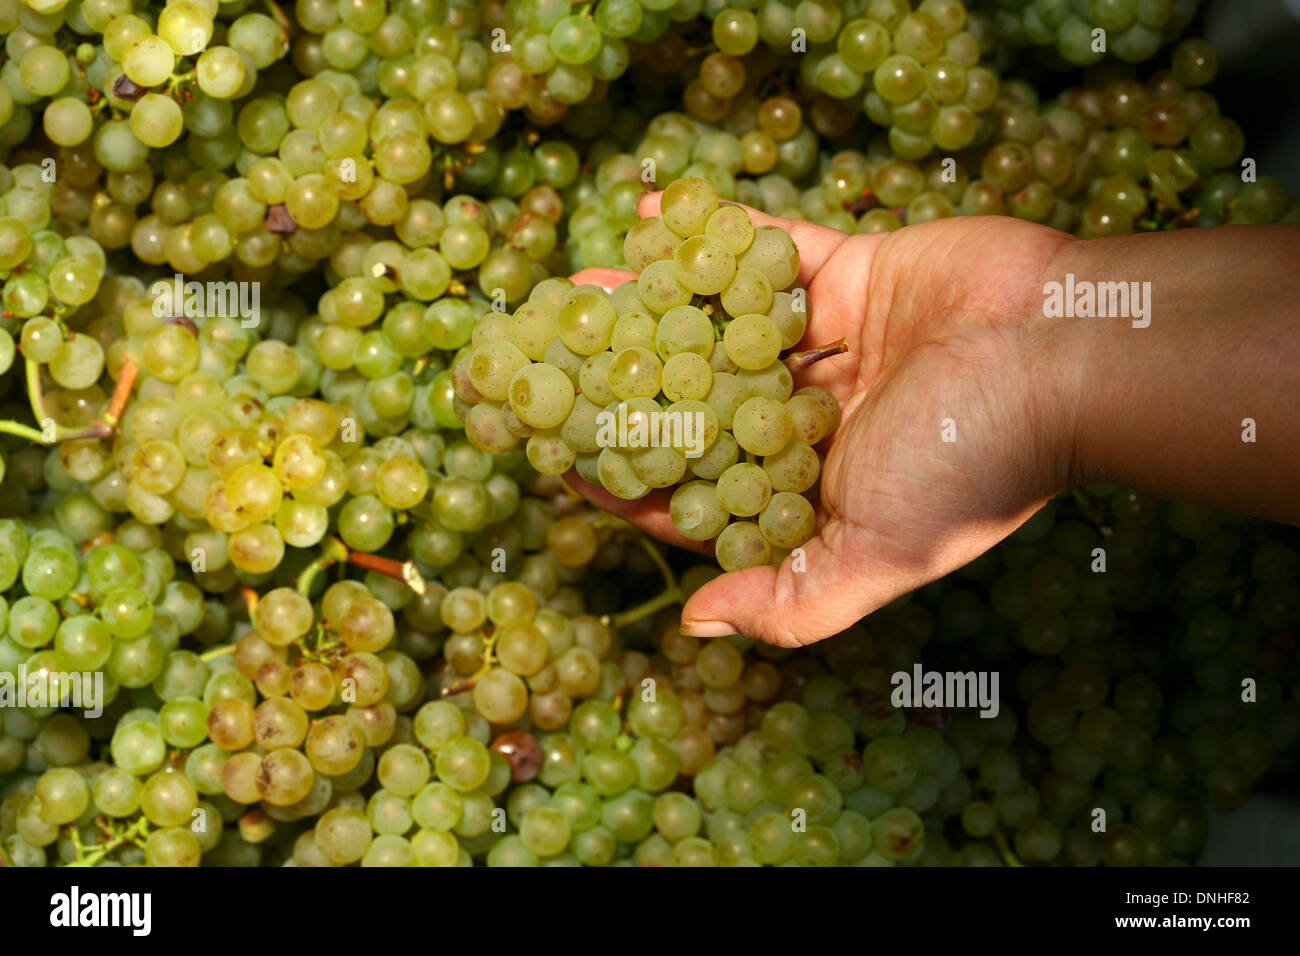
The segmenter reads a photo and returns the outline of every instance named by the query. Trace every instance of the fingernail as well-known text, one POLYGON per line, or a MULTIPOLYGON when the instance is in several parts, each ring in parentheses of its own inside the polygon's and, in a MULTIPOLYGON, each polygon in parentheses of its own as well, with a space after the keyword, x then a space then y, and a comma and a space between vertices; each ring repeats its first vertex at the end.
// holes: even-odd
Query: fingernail
POLYGON ((680 627, 680 631, 687 636, 702 638, 713 638, 731 635, 738 633, 737 629, 733 626, 724 622, 707 620, 703 621, 683 621, 680 627))

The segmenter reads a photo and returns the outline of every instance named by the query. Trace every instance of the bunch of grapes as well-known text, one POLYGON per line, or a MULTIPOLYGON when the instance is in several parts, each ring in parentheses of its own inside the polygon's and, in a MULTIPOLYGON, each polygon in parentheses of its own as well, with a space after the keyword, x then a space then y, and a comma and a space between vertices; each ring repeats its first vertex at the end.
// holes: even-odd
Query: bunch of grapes
POLYGON ((456 362, 458 396, 467 403, 466 436, 479 448, 499 454, 525 440, 529 462, 542 474, 560 474, 571 469, 622 499, 640 499, 653 489, 676 487, 669 507, 675 527, 689 539, 703 541, 716 537, 719 560, 728 571, 758 565, 803 544, 815 531, 815 514, 803 493, 815 488, 822 462, 814 447, 837 425, 838 406, 821 388, 794 392, 792 375, 780 358, 802 339, 807 326, 805 292, 796 286, 799 255, 787 233, 770 226, 755 227, 743 208, 721 205, 706 181, 685 177, 664 192, 662 215, 633 225, 625 240, 625 258, 641 276, 609 295, 597 287, 545 283, 513 316, 497 315, 477 326, 475 347, 456 362))
POLYGON ((1002 42, 1012 46, 1029 46, 1043 49, 1049 63, 1064 68, 1093 65, 1109 54, 1131 63, 1142 62, 1154 56, 1161 46, 1177 39, 1196 14, 1199 0, 1170 0, 1166 2, 1147 2, 1136 0, 999 0, 987 4, 993 11, 993 27, 1002 42))
POLYGON ((3 773, 15 772, 27 764, 70 767, 86 760, 95 734, 112 730, 112 722, 101 718, 80 722, 60 707, 97 711, 129 699, 129 693, 156 682, 183 639, 219 641, 228 630, 195 583, 178 574, 171 556, 160 548, 156 530, 133 522, 120 526, 115 543, 96 543, 106 532, 93 504, 83 495, 70 494, 47 528, 7 519, 0 522, 4 548, 0 571, 6 632, 0 639, 0 669, 9 681, 0 762, 3 773), (31 702, 20 711, 12 695, 27 688, 31 702), (46 699, 42 704, 30 696, 38 690, 46 699))
POLYGON ((58 190, 40 165, 24 164, 4 171, 0 210, 0 274, 4 279, 0 295, 6 317, 12 321, 0 339, 0 366, 7 372, 15 363, 15 343, 21 350, 24 363, 46 373, 59 388, 79 392, 96 386, 105 367, 105 351, 97 335, 80 332, 65 335, 62 322, 96 297, 106 273, 107 261, 104 249, 91 237, 83 235, 62 235, 54 228, 54 217, 64 212, 58 190))

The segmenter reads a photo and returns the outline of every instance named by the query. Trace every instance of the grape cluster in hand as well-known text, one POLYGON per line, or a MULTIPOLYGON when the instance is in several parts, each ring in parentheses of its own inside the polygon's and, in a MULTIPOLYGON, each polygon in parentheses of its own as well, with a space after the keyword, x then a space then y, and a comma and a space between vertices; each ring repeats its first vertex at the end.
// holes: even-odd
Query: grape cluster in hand
POLYGON ((781 358, 802 339, 807 325, 805 292, 796 285, 799 255, 787 232, 772 226, 755 226, 743 208, 720 204, 712 187, 704 179, 683 178, 665 190, 661 216, 642 220, 627 235, 623 255, 640 276, 609 293, 596 286, 544 281, 513 315, 479 323, 474 349, 457 362, 458 397, 473 404, 466 416, 466 436, 480 449, 502 454, 525 439, 528 461, 544 475, 571 470, 625 500, 642 498, 656 489, 673 488, 669 509, 674 526, 689 540, 717 539, 717 555, 724 569, 737 570, 779 559, 811 538, 817 524, 813 507, 804 494, 815 489, 822 463, 815 446, 835 427, 840 409, 832 396, 819 387, 794 391, 792 375, 781 358))

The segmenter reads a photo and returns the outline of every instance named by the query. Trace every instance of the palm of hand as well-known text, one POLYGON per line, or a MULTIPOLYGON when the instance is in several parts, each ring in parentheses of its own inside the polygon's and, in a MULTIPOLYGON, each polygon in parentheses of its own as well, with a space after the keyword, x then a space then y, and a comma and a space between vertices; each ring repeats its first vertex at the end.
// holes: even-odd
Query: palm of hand
MULTIPOLYGON (((850 236, 813 224, 773 219, 751 212, 756 219, 789 229, 801 252, 801 281, 809 290, 810 323, 803 348, 848 339, 850 353, 824 360, 798 375, 798 385, 820 385, 835 394, 843 409, 839 427, 830 439, 822 479, 819 535, 806 544, 802 561, 722 575, 696 592, 683 611, 683 630, 703 637, 738 632, 786 646, 804 645, 839 632, 881 605, 968 562, 1016 528, 1064 483, 1066 455, 1040 449, 1054 405, 1039 395, 1045 385, 1053 392, 1061 383, 1040 382, 1042 363, 1033 361, 1037 325, 1022 319, 1033 312, 1039 278, 1062 239, 1052 230, 1004 218, 948 219, 882 235, 850 236)), ((666 494, 626 503, 577 481, 587 496, 670 542, 709 552, 711 545, 685 541, 666 517, 666 494)), ((574 279, 610 285, 629 276, 612 270, 589 270, 574 279)), ((648 199, 642 215, 657 213, 657 195, 648 199)))

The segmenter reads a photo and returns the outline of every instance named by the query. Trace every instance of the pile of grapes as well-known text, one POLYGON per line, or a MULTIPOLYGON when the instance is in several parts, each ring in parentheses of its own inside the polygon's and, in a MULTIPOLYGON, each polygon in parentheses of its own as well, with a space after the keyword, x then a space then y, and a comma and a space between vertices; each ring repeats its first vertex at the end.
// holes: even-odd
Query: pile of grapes
POLYGON ((1300 545, 1289 529, 1096 482, 1053 501, 995 550, 810 649, 777 649, 741 635, 702 641, 680 633, 681 603, 716 574, 783 560, 814 533, 818 473, 841 412, 829 392, 798 384, 800 370, 836 345, 806 341, 807 305, 792 239, 733 204, 864 233, 960 214, 1009 214, 1083 236, 1300 219, 1300 207, 1273 177, 1243 173, 1245 136, 1206 90, 1218 68, 1212 48, 1191 37, 1195 0, 1006 0, 967 7, 959 0, 298 0, 293 5, 202 0, 0 0, 0 720, 0 865, 1168 865, 1196 860, 1211 808, 1239 808, 1255 788, 1295 774, 1300 743, 1300 545), (570 490, 569 471, 625 500, 666 488, 678 532, 715 546, 716 562, 664 548, 570 490), (999 673, 997 715, 898 698, 894 677, 918 671, 999 673), (597 265, 640 274, 612 291, 567 278, 597 265), (603 428, 648 428, 667 426, 659 444, 605 440, 603 428), (639 219, 638 201, 663 188, 661 217, 639 219))

